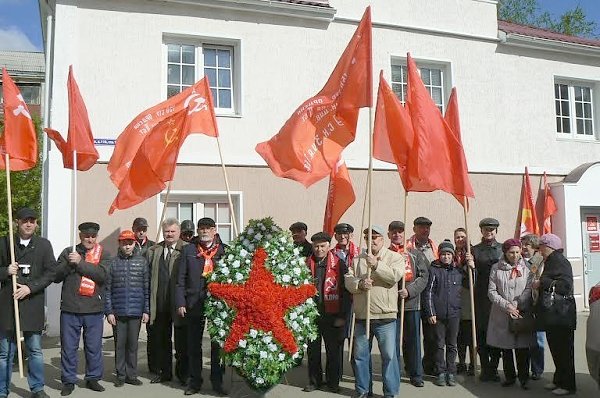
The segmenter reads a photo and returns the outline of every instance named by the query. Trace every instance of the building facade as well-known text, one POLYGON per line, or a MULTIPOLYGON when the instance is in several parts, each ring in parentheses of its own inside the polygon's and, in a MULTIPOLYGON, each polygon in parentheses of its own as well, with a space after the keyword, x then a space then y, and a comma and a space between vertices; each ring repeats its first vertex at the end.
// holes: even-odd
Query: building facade
MULTIPOLYGON (((233 210, 228 207, 216 140, 202 135, 189 136, 178 158, 179 163, 167 202, 167 214, 182 220, 213 216, 225 241, 233 236, 231 216, 241 225, 253 218, 272 216, 283 228, 300 219, 309 224, 309 234, 321 230, 326 198, 327 180, 306 189, 294 181, 275 178, 253 147, 275 135, 299 104, 321 89, 357 26, 366 6, 372 5, 374 86, 380 69, 402 100, 406 82, 406 55, 409 51, 421 70, 421 76, 442 112, 454 85, 458 91, 463 142, 475 195, 467 221, 472 243, 479 240, 478 220, 489 215, 500 219, 499 240, 510 238, 516 233, 523 168, 528 165, 536 197, 542 173, 547 171, 559 209, 553 220, 556 233, 564 239, 566 255, 573 262, 579 308, 584 308, 588 288, 600 280, 600 260, 591 257, 596 235, 587 228, 588 217, 600 217, 600 164, 598 108, 600 89, 600 41, 582 40, 498 21, 495 1, 489 0, 326 1, 276 0, 178 0, 156 1, 130 0, 41 0, 42 20, 53 19, 46 50, 52 52, 50 126, 60 131, 67 131, 68 119, 66 81, 70 63, 85 99, 101 159, 90 171, 77 174, 77 222, 88 220, 101 223, 100 238, 114 253, 119 229, 129 228, 136 215, 149 219, 151 235, 154 239, 167 192, 133 208, 106 215, 117 191, 108 178, 106 167, 118 135, 137 114, 208 75, 215 100, 221 144, 234 200, 233 210)), ((63 168, 59 151, 49 146, 46 161, 45 232, 58 250, 70 245, 71 227, 70 215, 71 173, 63 168)), ((421 214, 433 220, 432 237, 437 241, 451 237, 454 229, 465 224, 462 207, 449 195, 440 192, 408 194, 408 223, 421 214)), ((372 223, 386 225, 390 220, 403 218, 404 193, 397 173, 390 164, 374 162, 372 223)), ((342 219, 360 229, 368 163, 368 111, 361 110, 356 139, 344 152, 358 199, 342 219)))
MULTIPOLYGON (((43 101, 45 72, 45 62, 44 53, 36 52, 0 51, 0 69, 6 68, 8 73, 15 82, 21 92, 23 98, 31 113, 41 118, 42 112, 41 106, 43 101)), ((2 78, 0 75, 0 117, 2 117, 4 110, 3 103, 2 78)))

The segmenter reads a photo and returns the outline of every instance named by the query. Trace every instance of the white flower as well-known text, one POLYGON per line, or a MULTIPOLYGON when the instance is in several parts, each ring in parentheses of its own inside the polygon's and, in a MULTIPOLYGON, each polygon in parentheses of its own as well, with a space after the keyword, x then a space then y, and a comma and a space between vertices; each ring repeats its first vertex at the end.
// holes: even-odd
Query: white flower
POLYGON ((270 247, 270 243, 268 241, 264 243, 264 248, 266 249, 270 247))
POLYGON ((294 359, 297 359, 299 356, 299 351, 298 351, 296 352, 292 355, 293 360, 294 359))
POLYGON ((229 275, 230 272, 228 268, 226 267, 225 267, 221 269, 221 273, 226 276, 229 275))
POLYGON ((224 305, 223 304, 221 301, 217 301, 216 303, 216 307, 219 309, 222 309, 224 305))
POLYGON ((304 350, 305 349, 309 346, 305 343, 303 345, 304 350))
POLYGON ((223 321, 219 318, 215 318, 214 320, 214 324, 219 327, 223 324, 223 321))
POLYGON ((281 243, 285 243, 287 242, 287 238, 284 236, 283 236, 279 239, 281 243))
POLYGON ((291 321, 292 320, 293 320, 297 318, 298 316, 299 315, 295 312, 291 312, 289 316, 291 321))
POLYGON ((253 244, 249 244, 248 247, 248 248, 250 251, 254 251, 255 247, 253 244))
POLYGON ((267 352, 265 351, 260 351, 260 358, 262 359, 266 359, 267 357, 267 352))
MULTIPOLYGON (((248 253, 246 250, 242 248, 239 253, 241 257, 245 257, 249 254, 248 253)), ((249 262, 248 260, 247 263, 249 262)))
POLYGON ((313 304, 314 302, 315 301, 311 298, 308 298, 306 301, 307 304, 313 304))
POLYGON ((241 273, 237 272, 235 275, 235 279, 238 281, 241 281, 243 279, 243 275, 241 273))
POLYGON ((277 351, 277 345, 272 343, 268 345, 270 351, 277 351))
POLYGON ((256 338, 258 334, 258 331, 254 329, 250 329, 249 333, 252 338, 256 338))
POLYGON ((225 330, 221 329, 220 328, 219 333, 218 331, 220 337, 224 337, 226 333, 225 334, 225 330))
POLYGON ((274 237, 270 234, 267 234, 266 237, 267 240, 270 240, 274 237))
POLYGON ((255 240, 259 241, 263 236, 260 232, 256 234, 254 238, 255 238, 255 240))
POLYGON ((302 322, 304 323, 302 324, 308 325, 310 323, 310 319, 308 318, 304 318, 302 322))
POLYGON ((227 258, 228 258, 229 262, 230 261, 234 259, 234 255, 233 254, 229 254, 227 258))
POLYGON ((273 256, 277 256, 279 254, 279 250, 278 249, 274 249, 272 254, 273 256))
POLYGON ((295 265, 299 263, 298 262, 296 259, 292 259, 290 262, 291 265, 295 265))
POLYGON ((285 359, 285 354, 281 353, 279 353, 278 358, 281 362, 282 361, 285 359))
POLYGON ((240 261, 236 259, 232 264, 232 267, 235 268, 239 268, 240 266, 240 261))
POLYGON ((245 262, 245 264, 249 264, 252 262, 248 259, 246 259, 245 262))
POLYGON ((282 270, 284 270, 286 268, 286 264, 282 263, 280 263, 279 265, 278 263, 278 268, 282 270))
POLYGON ((310 283, 308 279, 305 279, 303 283, 305 284, 309 284, 310 283))
POLYGON ((225 311, 221 311, 219 314, 220 317, 224 319, 226 319, 228 317, 228 313, 225 311))
POLYGON ((266 344, 270 343, 272 341, 272 337, 269 335, 267 335, 262 338, 262 341, 266 344))
POLYGON ((230 283, 228 284, 232 283, 232 279, 230 278, 228 278, 227 281, 227 283, 230 283))
POLYGON ((291 278, 289 275, 283 275, 282 278, 283 282, 288 283, 290 282, 291 278))
POLYGON ((298 330, 300 326, 298 323, 299 322, 293 321, 292 323, 292 327, 294 330, 298 330))
POLYGON ((293 268, 293 271, 295 275, 300 275, 301 271, 302 270, 298 267, 294 267, 296 268, 293 268))
POLYGON ((244 239, 242 243, 244 246, 248 246, 250 243, 251 242, 247 239, 244 239))
POLYGON ((266 230, 266 228, 261 222, 260 224, 259 222, 258 227, 260 227, 261 230, 264 231, 266 230))
POLYGON ((239 339, 238 345, 243 348, 246 348, 247 344, 247 341, 245 339, 241 339, 240 341, 239 339))
POLYGON ((296 247, 293 249, 293 253, 296 255, 299 255, 300 254, 300 250, 296 247))
POLYGON ((254 230, 251 226, 249 229, 248 227, 247 233, 250 235, 254 234, 254 230))
POLYGON ((264 379, 260 377, 256 378, 256 383, 258 384, 262 384, 264 383, 264 379))

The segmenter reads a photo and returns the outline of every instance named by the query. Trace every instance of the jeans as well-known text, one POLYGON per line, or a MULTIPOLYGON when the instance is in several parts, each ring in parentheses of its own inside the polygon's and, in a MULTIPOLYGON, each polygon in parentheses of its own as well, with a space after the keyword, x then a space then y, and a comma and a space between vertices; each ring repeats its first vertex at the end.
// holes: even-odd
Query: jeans
POLYGON ((536 375, 540 375, 544 373, 544 340, 545 332, 541 331, 536 333, 536 341, 534 341, 530 348, 531 372, 536 375))
MULTIPOLYGON (((377 340, 382 362, 383 390, 385 396, 394 396, 399 393, 400 381, 400 373, 396 356, 397 324, 396 319, 386 322, 379 320, 371 321, 370 332, 377 340)), ((355 327, 354 358, 355 366, 355 389, 358 394, 368 393, 370 384, 372 379, 372 374, 370 370, 371 357, 369 340, 366 335, 366 322, 363 320, 357 320, 355 327)))
POLYGON ((455 375, 456 373, 457 342, 457 338, 460 321, 460 317, 444 319, 438 318, 436 324, 434 325, 437 339, 436 341, 435 370, 437 374, 450 374, 455 375))
MULTIPOLYGON (((44 390, 44 364, 41 343, 41 332, 23 332, 28 353, 27 366, 28 370, 27 377, 30 390, 34 393, 44 390)), ((17 350, 16 343, 13 336, 7 336, 0 333, 0 395, 8 396, 11 380, 13 359, 17 350)))
MULTIPOLYGON (((420 328, 421 322, 421 310, 405 310, 404 325, 403 326, 404 330, 402 346, 402 356, 400 350, 400 344, 397 344, 397 356, 400 375, 402 374, 401 359, 404 359, 405 366, 411 381, 422 381, 423 377, 423 370, 421 358, 421 332, 420 328)), ((400 338, 400 318, 398 318, 397 337, 398 342, 400 338)))

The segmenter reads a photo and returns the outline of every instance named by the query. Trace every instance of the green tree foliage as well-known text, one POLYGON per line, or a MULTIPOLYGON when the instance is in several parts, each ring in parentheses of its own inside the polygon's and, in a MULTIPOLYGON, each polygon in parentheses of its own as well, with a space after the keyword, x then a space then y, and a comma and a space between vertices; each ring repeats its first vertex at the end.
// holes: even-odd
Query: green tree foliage
POLYGON ((552 16, 549 12, 541 10, 539 5, 538 0, 499 0, 498 5, 498 18, 504 20, 520 24, 538 27, 569 35, 592 38, 597 38, 598 24, 594 21, 589 20, 585 12, 579 5, 572 9, 557 17, 552 16))
MULTIPOLYGON (((11 172, 10 176, 11 182, 13 217, 17 209, 23 207, 30 207, 38 212, 40 216, 38 223, 41 223, 41 199, 42 175, 41 154, 35 167, 27 171, 11 172)), ((5 170, 0 170, 0 236, 6 235, 8 231, 7 196, 6 174, 5 170)), ((42 149, 42 139, 41 122, 39 118, 34 116, 33 120, 35 125, 38 137, 38 148, 42 149)), ((4 133, 4 120, 0 118, 0 135, 4 133)))

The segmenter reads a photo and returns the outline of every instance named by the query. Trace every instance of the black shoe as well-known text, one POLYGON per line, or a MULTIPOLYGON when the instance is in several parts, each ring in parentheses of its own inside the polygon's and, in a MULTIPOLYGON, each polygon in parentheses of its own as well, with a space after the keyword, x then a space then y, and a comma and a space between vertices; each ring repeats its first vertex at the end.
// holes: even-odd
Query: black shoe
POLYGON ((86 388, 98 392, 103 392, 106 390, 105 389, 102 385, 101 386, 97 380, 87 380, 85 386, 86 384, 86 388))
POLYGON ((318 390, 319 387, 317 385, 313 384, 308 384, 301 390, 304 392, 312 392, 316 390, 318 390))
POLYGON ((140 386, 143 385, 143 382, 137 378, 126 378, 125 381, 125 383, 136 386, 140 386))
POLYGON ((41 390, 36 392, 31 395, 32 398, 49 398, 49 397, 45 392, 44 390, 41 390))
POLYGON ((170 376, 159 375, 151 379, 150 383, 153 384, 159 383, 170 382, 172 379, 172 377, 170 376))
POLYGON ((200 388, 197 388, 189 387, 184 391, 184 395, 192 395, 196 394, 200 392, 200 388))
POLYGON ((466 372, 467 376, 474 376, 475 374, 475 370, 473 365, 471 363, 468 367, 467 374, 466 372))
POLYGON ((219 386, 214 386, 212 390, 218 396, 223 397, 228 395, 228 392, 221 386, 223 385, 217 385, 219 386))
POLYGON ((529 387, 527 381, 523 382, 521 382, 521 389, 525 390, 529 390, 529 387))
POLYGON ((531 379, 532 380, 539 380, 543 377, 542 376, 541 374, 533 373, 532 372, 531 379))
POLYGON ((356 393, 351 397, 354 398, 368 398, 369 396, 369 394, 367 393, 356 393))
POLYGON ((501 383, 502 388, 503 387, 508 387, 514 385, 516 381, 514 380, 516 379, 508 379, 501 383))
POLYGON ((328 391, 335 394, 339 393, 340 389, 340 387, 338 386, 328 386, 328 391))
POLYGON ((411 379, 410 382, 413 386, 418 387, 424 387, 424 383, 423 380, 417 379, 411 379))
POLYGON ((71 394, 74 390, 75 387, 73 383, 64 383, 62 386, 61 392, 61 396, 67 396, 71 394))
POLYGON ((114 387, 120 388, 118 387, 123 387, 125 382, 123 379, 117 379, 114 384, 114 387))
POLYGON ((466 373, 467 369, 467 367, 465 363, 458 363, 456 367, 457 374, 461 374, 466 373))

